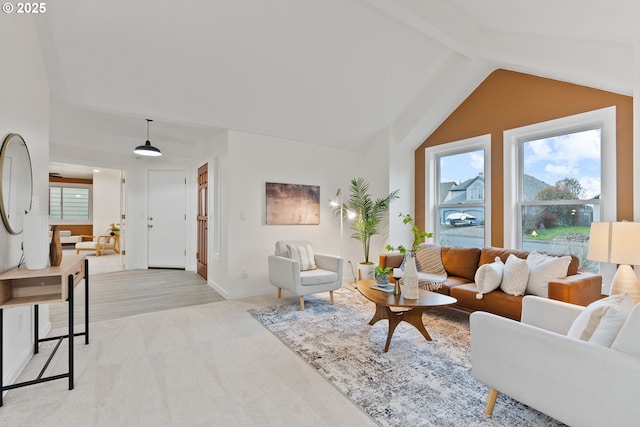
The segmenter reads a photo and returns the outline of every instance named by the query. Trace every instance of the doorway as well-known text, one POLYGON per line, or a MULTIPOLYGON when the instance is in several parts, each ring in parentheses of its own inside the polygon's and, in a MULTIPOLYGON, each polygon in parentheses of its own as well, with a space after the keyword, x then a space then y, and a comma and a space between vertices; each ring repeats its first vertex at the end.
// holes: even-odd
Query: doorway
POLYGON ((185 269, 186 261, 186 170, 148 170, 148 215, 147 219, 148 263, 148 268, 168 268, 185 269))
POLYGON ((206 163, 198 168, 198 204, 197 227, 197 250, 196 254, 197 262, 197 273, 205 279, 207 279, 208 237, 207 238, 208 229, 208 164, 206 163))

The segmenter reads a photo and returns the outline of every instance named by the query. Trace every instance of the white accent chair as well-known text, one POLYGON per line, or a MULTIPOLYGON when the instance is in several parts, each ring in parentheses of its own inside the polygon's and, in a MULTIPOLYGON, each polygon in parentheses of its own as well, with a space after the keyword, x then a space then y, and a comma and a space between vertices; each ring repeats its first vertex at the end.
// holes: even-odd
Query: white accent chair
POLYGON ((470 315, 472 375, 490 388, 485 410, 486 415, 492 414, 499 391, 564 423, 574 426, 626 426, 639 425, 640 407, 638 400, 638 386, 640 382, 640 305, 636 305, 617 335, 610 348, 565 336, 574 320, 585 307, 534 296, 524 296, 521 322, 479 311, 470 315))
POLYGON ((278 241, 275 245, 275 255, 268 256, 269 276, 270 283, 278 289, 278 298, 281 298, 283 288, 299 297, 300 310, 304 310, 304 295, 322 292, 330 292, 330 301, 333 305, 333 291, 341 288, 343 272, 343 259, 337 256, 322 254, 314 254, 316 269, 304 271, 300 271, 299 262, 289 258, 288 244, 296 246, 310 245, 309 241, 296 240, 278 241))

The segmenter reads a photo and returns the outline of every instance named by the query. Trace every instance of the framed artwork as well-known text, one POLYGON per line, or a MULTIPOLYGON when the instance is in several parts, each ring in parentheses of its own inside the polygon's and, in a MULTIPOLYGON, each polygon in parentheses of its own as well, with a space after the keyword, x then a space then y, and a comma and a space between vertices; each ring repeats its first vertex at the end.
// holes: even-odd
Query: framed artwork
POLYGON ((318 225, 320 218, 320 187, 310 185, 274 183, 266 182, 266 224, 271 225, 318 225))

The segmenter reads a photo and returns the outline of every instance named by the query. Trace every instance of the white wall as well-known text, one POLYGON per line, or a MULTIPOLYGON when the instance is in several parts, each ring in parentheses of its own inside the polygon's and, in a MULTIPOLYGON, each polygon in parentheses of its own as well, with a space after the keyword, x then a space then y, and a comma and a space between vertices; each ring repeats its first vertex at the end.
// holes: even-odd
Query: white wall
MULTIPOLYGON (((336 254, 340 252, 339 218, 333 216, 329 203, 339 187, 347 195, 350 179, 363 175, 370 183, 372 194, 383 197, 388 191, 388 171, 386 151, 382 144, 366 155, 359 153, 235 131, 229 131, 225 140, 220 139, 217 154, 220 160, 222 195, 222 253, 219 260, 210 260, 211 282, 227 299, 275 292, 268 280, 267 256, 273 253, 275 241, 285 239, 304 239, 312 241, 316 251, 336 254), (265 186, 266 182, 291 183, 320 186, 321 213, 319 225, 265 225, 265 186), (247 278, 242 277, 241 270, 247 270, 247 278)), ((344 242, 344 259, 359 262, 361 257, 359 243, 349 238, 350 230, 345 223, 344 242)), ((381 238, 379 244, 372 248, 371 255, 376 258, 386 241, 381 238)), ((350 278, 349 265, 345 263, 345 277, 350 278)))
MULTIPOLYGON (((48 169, 49 89, 34 20, 30 16, 4 15, 0 16, 0 48, 3 64, 0 68, 0 134, 1 141, 10 133, 18 133, 22 135, 30 152, 33 174, 33 188, 42 205, 48 200, 48 169)), ((32 308, 28 306, 7 309, 3 309, 4 331, 4 384, 12 383, 32 354, 32 308)), ((21 245, 23 234, 11 235, 0 225, 0 271, 4 271, 17 265, 21 256, 21 245)), ((43 305, 40 311, 43 328, 48 322, 48 307, 43 305)))
POLYGON ((120 187, 121 171, 107 169, 103 169, 98 173, 94 173, 93 178, 93 235, 104 235, 109 230, 112 223, 118 224, 120 216, 120 187))

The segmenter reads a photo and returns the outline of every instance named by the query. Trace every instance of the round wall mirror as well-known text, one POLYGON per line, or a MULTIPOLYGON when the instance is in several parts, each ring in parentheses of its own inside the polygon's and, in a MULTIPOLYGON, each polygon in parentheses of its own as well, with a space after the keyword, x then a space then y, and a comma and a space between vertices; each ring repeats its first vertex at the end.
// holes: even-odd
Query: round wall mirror
POLYGON ((9 134, 4 141, 0 153, 0 210, 4 224, 10 234, 18 234, 22 232, 24 216, 31 208, 32 190, 32 166, 28 148, 23 138, 17 134, 9 134))

